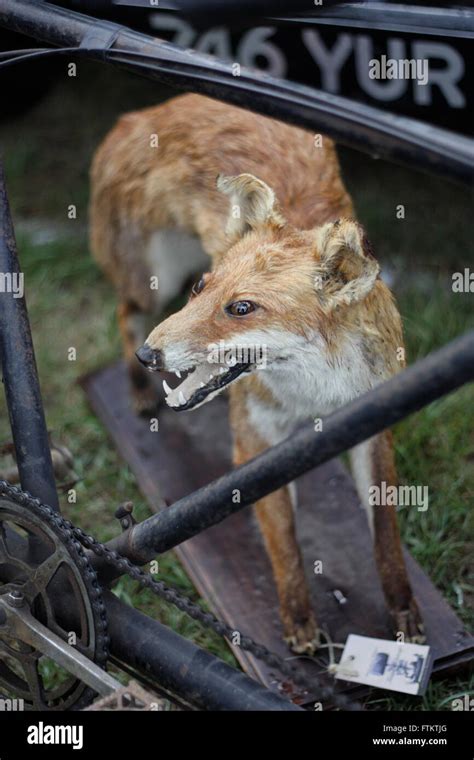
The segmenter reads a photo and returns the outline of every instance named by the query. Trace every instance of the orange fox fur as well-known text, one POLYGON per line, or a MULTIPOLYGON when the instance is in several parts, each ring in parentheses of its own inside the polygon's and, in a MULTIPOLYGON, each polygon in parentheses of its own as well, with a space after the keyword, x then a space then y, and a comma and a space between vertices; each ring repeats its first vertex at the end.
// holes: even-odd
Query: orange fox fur
MULTIPOLYGON (((403 342, 400 318, 391 294, 379 276, 379 269, 342 182, 333 142, 324 136, 321 146, 312 133, 196 95, 183 95, 156 107, 122 116, 96 152, 92 166, 91 245, 94 256, 115 285, 119 298, 119 322, 136 406, 139 411, 150 409, 156 401, 150 377, 134 357, 135 352, 147 369, 190 372, 175 390, 166 386, 168 404, 179 411, 207 402, 229 385, 235 464, 241 464, 291 433, 295 424, 323 416, 399 371, 403 342), (160 322, 146 339, 146 316, 158 318, 187 282, 210 265, 212 269, 198 281, 185 308, 160 322), (264 349, 265 361, 257 365, 255 348, 264 349), (230 354, 209 357, 221 346, 230 354), (149 286, 153 277, 158 276, 158 289, 149 286)), ((405 570, 394 507, 385 506, 372 510, 368 505, 368 488, 379 483, 397 484, 391 437, 388 431, 351 451, 354 476, 373 533, 376 562, 395 630, 420 641, 423 627, 405 570)), ((319 639, 295 534, 291 488, 284 487, 254 505, 274 571, 285 637, 295 652, 314 652, 319 639)))

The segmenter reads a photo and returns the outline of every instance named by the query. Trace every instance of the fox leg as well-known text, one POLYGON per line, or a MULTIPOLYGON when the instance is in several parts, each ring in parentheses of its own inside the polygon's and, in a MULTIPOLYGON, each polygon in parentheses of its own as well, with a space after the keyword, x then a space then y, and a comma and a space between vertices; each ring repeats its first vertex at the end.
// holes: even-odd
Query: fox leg
POLYGON ((311 609, 308 587, 305 576, 301 554, 296 538, 292 504, 289 490, 286 486, 255 503, 255 511, 272 566, 279 598, 280 611, 286 642, 295 653, 313 653, 319 646, 319 636, 314 616, 311 609))
POLYGON ((392 618, 395 633, 403 633, 405 641, 416 641, 421 644, 424 640, 422 619, 410 585, 403 555, 395 505, 379 505, 374 507, 369 504, 369 488, 385 482, 387 486, 397 485, 397 480, 391 431, 386 431, 361 444, 351 451, 351 460, 353 472, 361 501, 368 512, 368 518, 374 542, 375 559, 388 608, 392 618))
MULTIPOLYGON (((304 571, 302 558, 296 537, 292 500, 289 487, 284 487, 256 502, 254 506, 259 525, 271 563, 278 593, 281 619, 283 624, 285 640, 295 653, 313 653, 319 646, 319 634, 311 608, 308 586, 304 571)), ((269 446, 260 441, 255 432, 247 427, 246 435, 240 439, 236 436, 234 450, 234 462, 237 466, 252 458, 269 446)))
POLYGON ((117 308, 118 322, 123 344, 123 351, 128 371, 133 405, 136 412, 142 414, 151 413, 156 408, 158 400, 156 389, 147 370, 140 364, 135 355, 135 351, 144 343, 147 336, 147 315, 134 304, 128 301, 120 301, 117 308))

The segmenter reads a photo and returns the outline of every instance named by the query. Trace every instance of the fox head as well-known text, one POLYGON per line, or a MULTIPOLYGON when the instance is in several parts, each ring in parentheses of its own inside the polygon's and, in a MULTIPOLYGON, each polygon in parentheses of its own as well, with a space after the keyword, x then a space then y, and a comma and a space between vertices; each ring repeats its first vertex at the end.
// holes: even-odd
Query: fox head
POLYGON ((227 223, 228 248, 215 263, 213 271, 204 274, 194 286, 188 303, 179 311, 158 325, 137 352, 138 359, 151 370, 187 371, 188 375, 172 392, 165 383, 168 404, 179 411, 194 408, 211 399, 227 386, 253 371, 271 372, 283 368, 290 372, 305 353, 327 346, 329 352, 344 331, 361 328, 363 304, 378 285, 387 290, 378 278, 379 268, 360 225, 345 218, 311 230, 299 230, 287 222, 280 211, 273 189, 249 173, 232 177, 218 176, 217 189, 230 197, 230 210, 227 223))

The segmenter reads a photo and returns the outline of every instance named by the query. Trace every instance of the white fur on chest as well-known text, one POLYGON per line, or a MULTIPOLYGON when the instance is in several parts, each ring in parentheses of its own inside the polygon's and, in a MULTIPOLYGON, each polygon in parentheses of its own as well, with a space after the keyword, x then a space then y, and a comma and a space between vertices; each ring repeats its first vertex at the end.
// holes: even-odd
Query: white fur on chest
POLYGON ((267 369, 258 370, 260 380, 271 392, 276 404, 270 404, 254 396, 249 397, 248 408, 251 422, 272 445, 288 435, 297 424, 321 418, 370 389, 380 378, 375 377, 364 357, 360 343, 357 339, 346 338, 337 355, 329 354, 323 340, 317 335, 310 340, 290 333, 280 333, 280 339, 285 348, 285 360, 269 364, 267 369))

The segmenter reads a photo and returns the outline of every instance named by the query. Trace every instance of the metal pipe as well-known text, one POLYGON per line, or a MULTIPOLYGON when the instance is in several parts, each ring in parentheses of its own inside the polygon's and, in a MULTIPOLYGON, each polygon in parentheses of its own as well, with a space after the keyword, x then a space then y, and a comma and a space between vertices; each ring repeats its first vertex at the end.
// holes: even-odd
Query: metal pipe
MULTIPOLYGON (((136 564, 144 564, 157 555, 174 547, 314 468, 378 433, 438 398, 474 379, 474 330, 426 357, 393 378, 341 408, 323 420, 323 431, 315 432, 312 426, 303 428, 272 448, 206 486, 181 499, 165 510, 132 527, 108 543, 108 547, 119 552, 136 564), (240 493, 240 502, 235 504, 231 497, 237 488, 240 493)), ((101 558, 93 557, 92 561, 103 583, 121 574, 101 558)))
POLYGON ((13 598, 14 606, 11 600, 11 594, 4 594, 0 596, 0 634, 5 631, 8 636, 32 647, 53 660, 59 665, 101 695, 106 696, 122 688, 122 684, 77 649, 71 646, 53 631, 49 629, 34 617, 18 591, 19 596, 13 598))
POLYGON ((273 21, 301 26, 325 25, 342 27, 346 30, 355 29, 388 31, 445 37, 470 38, 474 37, 474 10, 468 7, 446 7, 446 3, 441 7, 422 7, 419 2, 412 6, 405 3, 397 5, 392 2, 379 2, 375 4, 359 3, 344 3, 339 7, 328 7, 326 1, 316 14, 311 11, 298 15, 292 10, 292 16, 278 15, 271 10, 271 16, 273 21))
POLYGON ((436 127, 298 84, 278 79, 242 68, 236 77, 231 63, 226 63, 191 50, 184 50, 171 44, 108 22, 104 22, 45 3, 37 3, 30 0, 0 0, 0 24, 15 31, 44 40, 57 47, 80 46, 88 34, 86 49, 96 47, 107 40, 102 53, 90 52, 90 58, 100 58, 169 85, 201 93, 303 127, 328 134, 340 142, 372 155, 467 183, 472 183, 474 160, 474 141, 436 127))
POLYGON ((0 161, 0 277, 1 281, 0 304, 0 355, 6 398, 16 457, 22 488, 57 510, 59 505, 36 364, 29 320, 24 296, 21 292, 23 279, 17 255, 16 244, 2 166, 0 161))
POLYGON ((108 591, 104 596, 108 616, 111 654, 119 661, 123 661, 147 677, 156 680, 159 686, 201 709, 210 710, 259 711, 302 711, 300 708, 267 689, 240 671, 232 667, 156 621, 120 601, 108 591))
MULTIPOLYGON (((302 12, 307 12, 308 6, 308 0, 159 0, 159 10, 164 11, 171 11, 178 12, 180 16, 192 18, 198 17, 201 21, 203 16, 211 17, 213 26, 225 20, 233 23, 241 21, 242 17, 249 18, 253 21, 260 19, 263 25, 269 14, 276 14, 302 12)), ((151 5, 150 0, 112 0, 107 2, 103 2, 103 10, 111 11, 110 4, 117 6, 132 5, 137 8, 150 10, 151 5)), ((90 11, 97 13, 97 0, 87 0, 83 7, 86 12, 90 11)), ((345 4, 345 0, 324 0, 325 6, 331 6, 345 4)), ((322 10, 320 6, 316 6, 313 10, 317 13, 322 10)), ((366 0, 357 0, 362 3, 366 0)))

